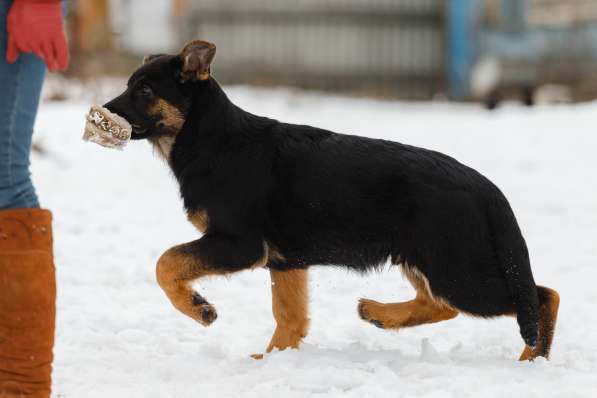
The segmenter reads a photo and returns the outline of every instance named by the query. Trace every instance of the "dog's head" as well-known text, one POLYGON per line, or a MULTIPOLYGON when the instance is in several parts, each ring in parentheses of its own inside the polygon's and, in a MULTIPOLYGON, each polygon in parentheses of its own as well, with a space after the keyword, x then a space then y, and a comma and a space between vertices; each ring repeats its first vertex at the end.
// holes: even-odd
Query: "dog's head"
POLYGON ((159 54, 145 57, 143 65, 133 73, 128 82, 126 90, 120 95, 104 105, 108 110, 125 118, 132 126, 132 139, 154 138, 166 135, 173 136, 179 132, 183 125, 191 104, 193 90, 197 89, 198 83, 205 82, 210 79, 210 66, 215 55, 216 48, 214 44, 205 41, 197 40, 187 44, 178 55, 159 54))

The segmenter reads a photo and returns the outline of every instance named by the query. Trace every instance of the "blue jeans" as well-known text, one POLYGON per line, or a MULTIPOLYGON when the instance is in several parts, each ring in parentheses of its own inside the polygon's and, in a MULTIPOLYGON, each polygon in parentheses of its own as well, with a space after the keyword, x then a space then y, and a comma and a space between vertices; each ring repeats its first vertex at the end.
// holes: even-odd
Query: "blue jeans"
POLYGON ((35 208, 39 207, 38 199, 30 177, 29 164, 33 127, 38 107, 43 80, 45 75, 46 67, 42 60, 33 54, 21 54, 15 64, 8 64, 5 57, 7 44, 6 17, 12 1, 8 0, 0 0, 0 209, 17 208, 35 208))

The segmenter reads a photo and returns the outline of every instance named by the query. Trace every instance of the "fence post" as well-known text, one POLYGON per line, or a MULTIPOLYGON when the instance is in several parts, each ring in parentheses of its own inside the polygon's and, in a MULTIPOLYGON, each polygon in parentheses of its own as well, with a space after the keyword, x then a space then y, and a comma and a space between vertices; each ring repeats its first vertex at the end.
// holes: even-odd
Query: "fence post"
POLYGON ((469 95, 469 88, 470 72, 474 59, 474 33, 476 10, 481 0, 448 0, 446 14, 447 60, 446 64, 449 94, 452 99, 466 99, 469 95))

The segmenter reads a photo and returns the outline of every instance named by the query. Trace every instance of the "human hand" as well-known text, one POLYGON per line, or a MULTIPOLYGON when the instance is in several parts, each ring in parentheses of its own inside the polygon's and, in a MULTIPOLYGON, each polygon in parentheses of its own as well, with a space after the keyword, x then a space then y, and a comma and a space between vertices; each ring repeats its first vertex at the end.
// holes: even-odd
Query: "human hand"
POLYGON ((68 66, 69 58, 68 47, 63 25, 61 4, 60 0, 14 0, 8 14, 7 21, 8 43, 7 47, 6 58, 9 63, 15 63, 20 53, 34 53, 44 61, 50 71, 65 70, 68 66))

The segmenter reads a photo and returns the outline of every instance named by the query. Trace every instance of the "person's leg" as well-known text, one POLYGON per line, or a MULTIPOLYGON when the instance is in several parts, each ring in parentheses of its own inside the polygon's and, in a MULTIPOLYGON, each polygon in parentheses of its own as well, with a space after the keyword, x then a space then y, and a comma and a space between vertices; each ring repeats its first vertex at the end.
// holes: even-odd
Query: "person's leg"
POLYGON ((38 201, 29 175, 29 159, 32 132, 46 67, 39 58, 30 54, 21 54, 15 64, 8 64, 5 59, 7 35, 6 28, 6 17, 12 0, 0 0, 0 398, 46 398, 50 397, 55 317, 55 271, 53 261, 51 214, 48 210, 39 209, 38 201))
POLYGON ((52 248, 51 214, 48 210, 38 209, 10 209, 0 211, 0 398, 46 398, 50 397, 55 321, 55 306, 56 290, 52 248))
POLYGON ((17 208, 36 208, 40 206, 30 178, 29 161, 33 128, 46 68, 42 60, 33 54, 21 54, 15 64, 8 64, 5 58, 7 37, 6 28, 6 17, 11 1, 0 0, 0 85, 1 89, 0 94, 0 209, 17 208))

